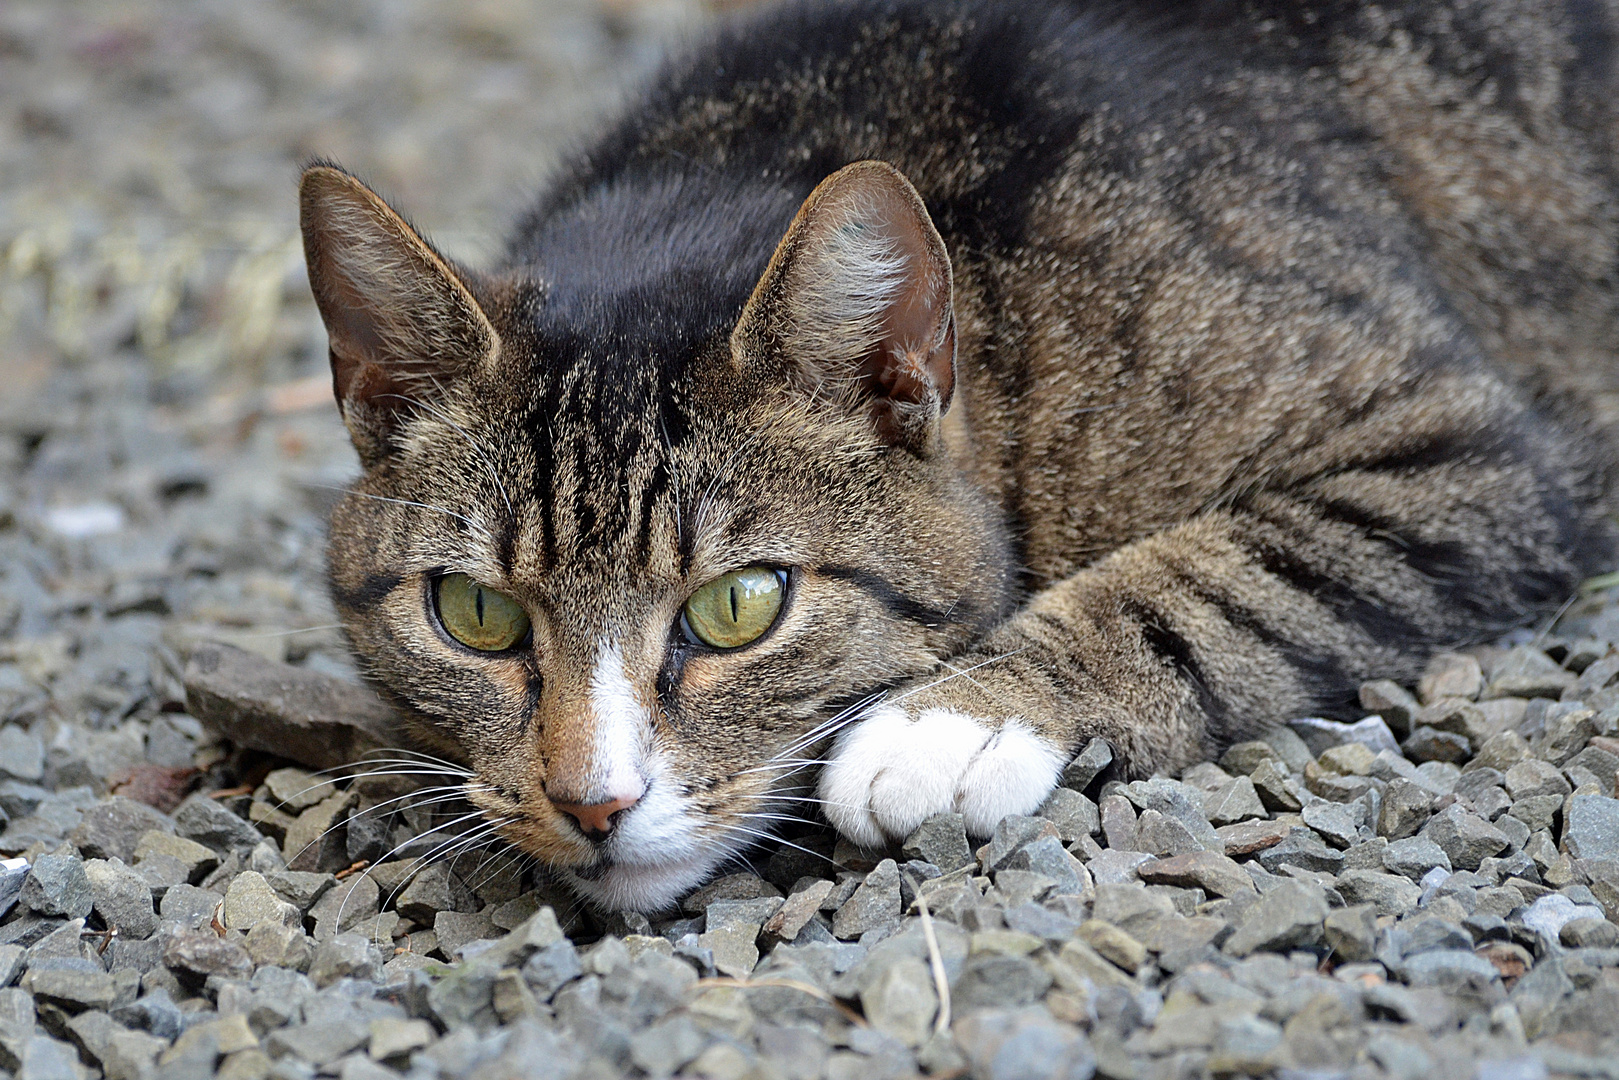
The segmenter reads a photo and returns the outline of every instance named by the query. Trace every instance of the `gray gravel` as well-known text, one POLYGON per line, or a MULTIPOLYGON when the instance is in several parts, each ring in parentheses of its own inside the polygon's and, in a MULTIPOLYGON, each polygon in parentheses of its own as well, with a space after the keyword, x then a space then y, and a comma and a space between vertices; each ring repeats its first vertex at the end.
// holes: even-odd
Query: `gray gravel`
POLYGON ((595 915, 508 853, 438 849, 454 810, 393 801, 443 777, 312 773, 386 741, 385 718, 355 678, 321 585, 322 514, 356 465, 329 403, 323 341, 298 259, 290 181, 303 154, 333 153, 396 195, 457 254, 477 259, 565 143, 702 10, 676 0, 359 3, 326 10, 292 0, 26 1, 0 5, 0 379, 0 1080, 552 1077, 875 1078, 921 1074, 1128 1080, 1200 1076, 1510 1080, 1619 1075, 1619 590, 1590 592, 1551 630, 1437 658, 1416 686, 1368 682, 1359 724, 1306 719, 1173 777, 1105 784, 1106 744, 1086 746, 1040 811, 969 838, 958 815, 941 815, 890 851, 864 851, 811 828, 659 917, 595 915))

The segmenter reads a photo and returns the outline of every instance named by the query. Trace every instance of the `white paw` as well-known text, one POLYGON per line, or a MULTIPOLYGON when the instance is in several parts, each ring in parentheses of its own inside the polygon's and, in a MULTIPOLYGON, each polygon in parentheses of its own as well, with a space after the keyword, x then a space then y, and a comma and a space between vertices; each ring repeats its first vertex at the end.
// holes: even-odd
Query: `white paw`
POLYGON ((998 730, 978 718, 949 709, 927 708, 914 718, 898 706, 886 705, 838 737, 818 787, 826 817, 843 835, 867 847, 879 846, 887 839, 902 839, 933 814, 950 811, 962 813, 968 833, 987 836, 1005 815, 1033 813, 1054 787, 1064 762, 1063 755, 1019 720, 1008 720, 998 730))

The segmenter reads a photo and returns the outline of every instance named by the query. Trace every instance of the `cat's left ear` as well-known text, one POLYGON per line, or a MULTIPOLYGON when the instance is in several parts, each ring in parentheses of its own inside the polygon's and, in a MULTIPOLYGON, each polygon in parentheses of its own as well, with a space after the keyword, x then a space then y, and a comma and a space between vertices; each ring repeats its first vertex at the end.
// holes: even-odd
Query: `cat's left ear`
POLYGON ((802 205, 745 308, 732 337, 732 353, 746 364, 751 358, 781 357, 792 375, 811 389, 870 406, 877 433, 890 443, 923 452, 951 401, 955 380, 955 332, 949 255, 916 190, 898 170, 883 161, 864 161, 846 166, 822 182, 802 205))
POLYGON ((356 448, 366 466, 386 455, 402 421, 444 385, 494 356, 500 343, 491 323, 458 272, 379 196, 350 174, 326 164, 306 168, 300 182, 300 218, 311 286, 328 332, 335 395, 356 448))

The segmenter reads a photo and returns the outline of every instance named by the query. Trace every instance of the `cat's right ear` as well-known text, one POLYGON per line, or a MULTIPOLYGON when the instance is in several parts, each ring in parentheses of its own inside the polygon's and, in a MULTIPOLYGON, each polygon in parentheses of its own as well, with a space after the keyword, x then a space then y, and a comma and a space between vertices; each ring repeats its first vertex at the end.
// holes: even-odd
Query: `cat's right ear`
POLYGON ((311 287, 328 333, 335 395, 356 448, 367 466, 386 455, 401 420, 437 389, 473 367, 493 358, 500 339, 459 273, 375 192, 341 169, 319 163, 305 170, 300 181, 300 220, 311 287))

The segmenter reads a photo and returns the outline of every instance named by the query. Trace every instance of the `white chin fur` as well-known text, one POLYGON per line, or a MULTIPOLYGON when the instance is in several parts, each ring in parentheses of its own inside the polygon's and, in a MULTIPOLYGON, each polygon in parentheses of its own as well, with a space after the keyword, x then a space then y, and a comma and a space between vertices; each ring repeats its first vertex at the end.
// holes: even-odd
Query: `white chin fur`
POLYGON ((953 810, 963 814, 968 832, 987 836, 1003 816, 1029 813, 1038 808, 1055 785, 1063 763, 1062 754, 1018 720, 1007 720, 998 731, 979 718, 950 709, 926 709, 913 719, 899 706, 884 705, 839 737, 819 783, 825 816, 843 835, 864 846, 879 846, 886 838, 901 839, 932 815, 953 810))
POLYGON ((616 864, 600 877, 588 879, 570 873, 566 875, 572 887, 589 900, 607 909, 651 913, 667 909, 695 887, 704 882, 712 871, 728 855, 727 851, 703 851, 681 860, 651 865, 634 865, 616 864))

